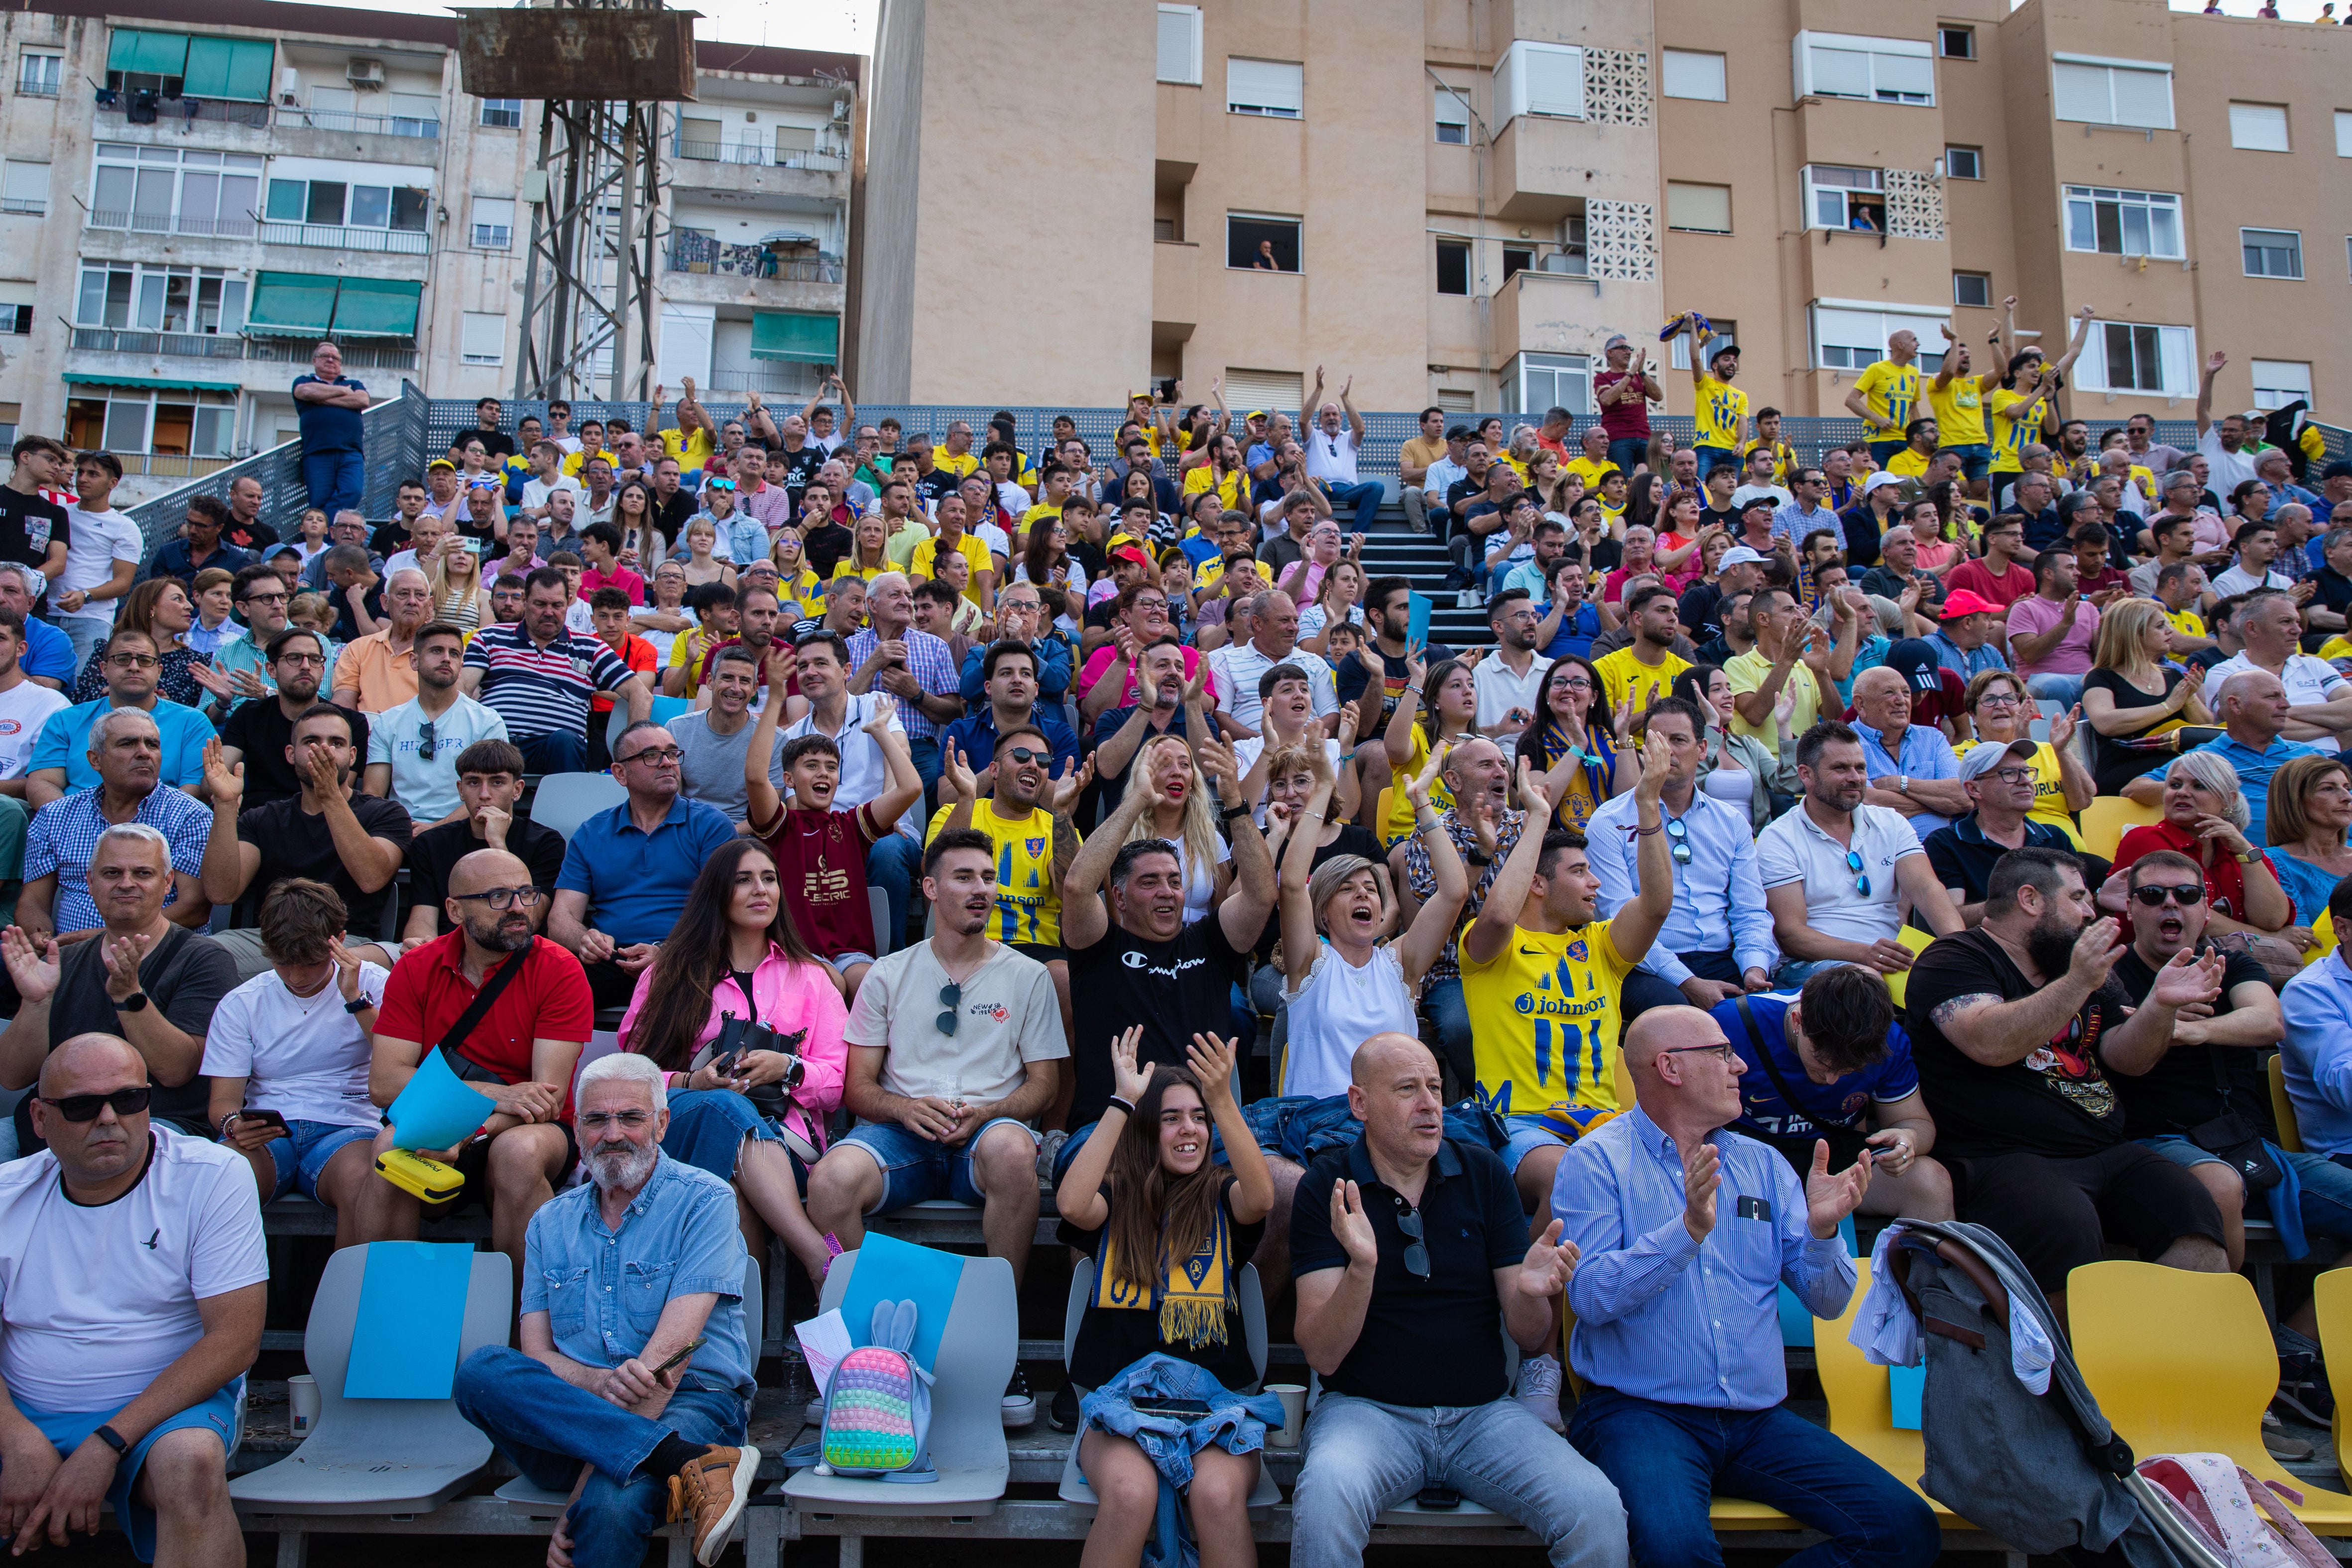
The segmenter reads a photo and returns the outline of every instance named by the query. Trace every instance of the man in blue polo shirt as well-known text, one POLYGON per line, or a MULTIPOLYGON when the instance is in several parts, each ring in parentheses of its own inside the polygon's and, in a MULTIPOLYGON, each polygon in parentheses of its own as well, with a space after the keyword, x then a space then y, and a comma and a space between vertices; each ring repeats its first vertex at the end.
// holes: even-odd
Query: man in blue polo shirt
POLYGON ((703 864, 737 836, 727 814, 682 794, 679 748, 667 728, 642 721, 626 728, 614 745, 613 773, 629 793, 626 802, 589 817, 571 837, 549 917, 548 936, 581 958, 598 1007, 625 1005, 636 982, 677 922, 703 864))
POLYGON ((1037 728, 1053 752, 1056 771, 1076 768, 1077 741, 1055 710, 1039 704, 1037 658, 1031 645, 1016 640, 1002 640, 986 647, 983 665, 984 703, 976 704, 972 713, 946 726, 942 744, 952 743, 967 766, 978 773, 992 763, 997 734, 1018 726, 1037 728))
POLYGON ((194 790, 203 784, 203 746, 215 735, 213 725, 195 709, 156 698, 161 668, 153 641, 146 633, 121 628, 109 637, 100 658, 109 695, 58 710, 48 717, 28 757, 26 801, 35 811, 69 791, 91 789, 100 782, 98 771, 86 755, 86 737, 97 714, 114 707, 144 710, 155 722, 162 745, 161 780, 166 785, 194 790))
MULTIPOLYGON (((2257 668, 2229 677, 2216 695, 2215 710, 2226 732, 2193 750, 2213 752, 2230 763, 2236 773, 2251 816, 2246 832, 2250 844, 2265 844, 2268 787, 2272 774, 2295 757, 2325 754, 2318 748, 2285 739, 2282 732, 2293 710, 2279 678, 2257 668)), ((2166 779, 2174 759, 2167 756, 2143 775, 2125 784, 2124 797, 2143 805, 2160 805, 2166 779)))
POLYGON ((34 606, 46 584, 37 570, 14 563, 0 563, 0 607, 14 611, 24 621, 24 636, 18 664, 29 679, 56 690, 69 690, 79 674, 79 661, 76 658, 71 639, 62 630, 35 616, 34 606))
POLYGON ((311 358, 312 373, 297 378, 290 390, 296 403, 302 449, 302 473, 311 505, 327 510, 331 517, 340 509, 361 506, 365 476, 362 446, 362 414, 372 400, 362 382, 343 376, 340 350, 334 342, 322 341, 316 345, 311 358))

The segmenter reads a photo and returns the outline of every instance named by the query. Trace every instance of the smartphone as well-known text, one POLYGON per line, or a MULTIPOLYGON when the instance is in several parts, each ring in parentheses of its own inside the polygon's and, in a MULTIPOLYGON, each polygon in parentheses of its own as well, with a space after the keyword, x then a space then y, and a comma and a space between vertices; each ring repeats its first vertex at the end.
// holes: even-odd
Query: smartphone
POLYGON ((1206 1401, 1146 1395, 1133 1396, 1130 1402, 1137 1411, 1148 1414, 1161 1414, 1197 1417, 1207 1416, 1212 1408, 1206 1401))
POLYGON ((653 1370, 656 1376, 664 1374, 689 1360, 707 1342, 707 1336, 698 1336, 653 1370))
POLYGON ((1420 1510, 1436 1511, 1449 1511, 1459 1509, 1463 1495, 1455 1489, 1444 1486, 1429 1486, 1421 1489, 1414 1500, 1420 1510))
POLYGON ((287 1124, 282 1115, 278 1111, 267 1110, 248 1110, 238 1112, 239 1121, 257 1121, 271 1125, 282 1132, 287 1131, 287 1124))

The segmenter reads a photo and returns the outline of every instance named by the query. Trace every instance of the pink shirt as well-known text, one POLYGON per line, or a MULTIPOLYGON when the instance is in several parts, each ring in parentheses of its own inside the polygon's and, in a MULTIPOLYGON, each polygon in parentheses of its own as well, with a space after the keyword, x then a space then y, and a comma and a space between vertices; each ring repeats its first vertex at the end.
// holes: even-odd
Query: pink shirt
MULTIPOLYGON (((2091 651, 2100 621, 2098 609, 2085 599, 2078 605, 2073 626, 2048 656, 2033 663, 2017 660, 2018 670, 2028 676, 2049 673, 2081 676, 2092 668, 2091 651)), ((2006 626, 2013 646, 2019 636, 2041 636, 2058 626, 2063 614, 2063 601, 2051 601, 2035 593, 2015 601, 2009 609, 2006 626)))
POLYGON ((599 589, 607 585, 620 588, 627 593, 632 605, 642 605, 645 602, 646 584, 642 577, 625 567, 616 566, 609 574, 590 567, 583 572, 578 597, 586 601, 599 589))
MULTIPOLYGON (((774 1028, 780 1037, 804 1028, 808 1035, 797 1048, 806 1069, 800 1088, 790 1092, 786 1121, 815 1147, 824 1149, 824 1117, 840 1104, 845 1069, 845 1028, 847 1012, 837 987, 820 966, 792 962, 773 944, 751 977, 757 1019, 774 1028)), ((709 1014, 697 1039, 695 1060, 716 1037, 724 1012, 746 1018, 751 1014, 732 974, 720 978, 713 989, 709 1014)), ((651 965, 642 973, 617 1034, 623 1050, 638 1049, 632 1037, 647 998, 654 971, 651 965)))
MULTIPOLYGON (((1078 695, 1082 700, 1118 657, 1117 644, 1108 644, 1097 648, 1082 668, 1077 684, 1078 695)), ((1200 656, 1196 647, 1187 647, 1181 648, 1185 679, 1189 681, 1199 672, 1200 656)), ((1137 700, 1137 682, 1134 671, 1129 669, 1120 699, 1113 707, 1132 706, 1137 700)), ((1214 676, 1212 671, 1204 686, 1204 697, 1208 706, 1215 706, 1218 691, 1214 676)))

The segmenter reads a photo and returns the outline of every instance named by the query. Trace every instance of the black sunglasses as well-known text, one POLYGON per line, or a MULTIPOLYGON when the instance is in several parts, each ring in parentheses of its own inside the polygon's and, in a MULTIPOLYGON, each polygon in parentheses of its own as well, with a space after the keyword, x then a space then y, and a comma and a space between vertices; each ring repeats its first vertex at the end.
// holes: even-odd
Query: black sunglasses
POLYGON ((95 1121, 103 1108, 110 1106, 120 1118, 145 1111, 149 1106, 152 1090, 150 1086, 142 1085, 116 1090, 110 1094, 85 1094, 58 1098, 41 1097, 41 1102, 52 1108, 67 1121, 77 1125, 95 1121))
POLYGON ((434 761, 437 751, 437 742, 435 721, 426 721, 421 725, 419 733, 420 742, 416 752, 420 760, 428 763, 434 761))
POLYGON ((2142 905, 2152 908, 2162 907, 2168 894, 2184 908, 2198 905, 2203 901, 2204 889, 2200 881, 2178 884, 2147 884, 2133 889, 2133 897, 2142 905))
POLYGON ((1408 1273, 1417 1279, 1428 1280, 1432 1274, 1430 1258, 1425 1245, 1423 1215, 1406 1205, 1401 1196, 1395 1199, 1399 1210, 1397 1219, 1398 1227, 1408 1242, 1402 1254, 1402 1261, 1408 1273))
POLYGON ((961 991, 960 984, 951 982, 940 989, 938 1004, 941 1010, 936 1020, 936 1027, 944 1035, 951 1037, 957 1033, 961 991))

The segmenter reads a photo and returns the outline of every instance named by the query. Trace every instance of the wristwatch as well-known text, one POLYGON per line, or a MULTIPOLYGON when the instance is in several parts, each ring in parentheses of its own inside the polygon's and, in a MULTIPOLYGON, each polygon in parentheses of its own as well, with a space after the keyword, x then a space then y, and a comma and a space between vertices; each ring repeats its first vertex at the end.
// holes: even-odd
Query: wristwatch
POLYGON ((1231 822, 1249 814, 1253 808, 1245 802, 1223 808, 1219 814, 1219 821, 1223 822, 1231 822))
POLYGON ((347 1013, 355 1016, 376 1005, 363 995, 344 1004, 344 1009, 347 1013))
POLYGON ((93 1435, 99 1437, 119 1455, 126 1453, 131 1444, 109 1425, 101 1424, 94 1429, 93 1435))
POLYGON ((116 1011, 133 1014, 145 1010, 150 1005, 150 997, 142 990, 113 1004, 116 1011))

